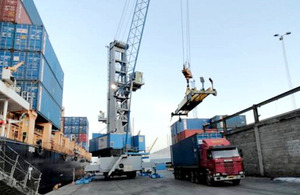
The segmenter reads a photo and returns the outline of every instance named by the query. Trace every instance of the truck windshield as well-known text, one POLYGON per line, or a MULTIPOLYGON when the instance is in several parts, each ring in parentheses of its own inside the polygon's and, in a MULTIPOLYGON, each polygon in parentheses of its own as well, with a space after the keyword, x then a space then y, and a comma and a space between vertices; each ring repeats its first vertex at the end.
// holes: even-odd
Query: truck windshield
POLYGON ((236 147, 235 149, 231 149, 219 150, 214 150, 212 151, 212 155, 213 159, 222 158, 237 157, 239 157, 240 156, 238 151, 236 147))

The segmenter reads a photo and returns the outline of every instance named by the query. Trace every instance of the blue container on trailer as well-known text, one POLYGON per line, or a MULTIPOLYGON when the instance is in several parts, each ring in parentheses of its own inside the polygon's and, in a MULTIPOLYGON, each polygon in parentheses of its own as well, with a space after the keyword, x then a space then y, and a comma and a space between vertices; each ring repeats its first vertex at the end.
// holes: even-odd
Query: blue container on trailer
POLYGON ((14 39, 15 29, 15 25, 12 23, 4 22, 0 22, 0 49, 12 49, 13 47, 14 39))
POLYGON ((48 121, 52 122, 54 128, 60 129, 61 113, 61 108, 56 102, 54 99, 45 88, 42 84, 41 82, 33 81, 22 81, 17 83, 17 86, 21 88, 21 90, 20 94, 23 98, 29 102, 32 102, 32 109, 36 110, 40 115, 48 121))
POLYGON ((139 151, 144 151, 146 150, 145 141, 145 136, 143 135, 137 135, 132 137, 133 141, 133 147, 137 149, 139 151))
POLYGON ((171 146, 171 151, 172 161, 173 165, 178 166, 190 166, 197 165, 200 159, 200 144, 202 144, 202 140, 205 139, 209 139, 222 138, 222 135, 219 133, 204 133, 200 134, 196 134, 193 136, 187 138, 171 146))
POLYGON ((43 23, 38 11, 35 5, 33 0, 22 0, 24 6, 29 16, 31 21, 32 21, 33 24, 38 25, 43 25, 43 23))

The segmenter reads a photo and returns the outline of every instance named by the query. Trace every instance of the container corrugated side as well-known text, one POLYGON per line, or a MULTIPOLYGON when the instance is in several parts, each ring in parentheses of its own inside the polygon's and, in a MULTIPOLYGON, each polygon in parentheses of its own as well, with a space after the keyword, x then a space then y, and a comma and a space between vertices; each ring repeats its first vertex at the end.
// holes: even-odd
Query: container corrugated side
POLYGON ((22 0, 24 6, 33 24, 38 25, 43 25, 43 23, 38 11, 35 5, 33 0, 22 0))
POLYGON ((15 30, 15 25, 11 23, 5 22, 0 22, 0 49, 12 49, 13 47, 14 38, 15 30))
POLYGON ((25 7, 24 9, 23 3, 19 0, 0 0, 0 21, 10 22, 22 24, 32 24, 32 23, 28 14, 27 13, 25 7))
POLYGON ((200 157, 201 153, 200 152, 200 145, 202 144, 202 140, 205 139, 211 139, 222 138, 222 134, 218 133, 202 133, 200 134, 196 134, 183 140, 182 140, 177 143, 172 145, 171 147, 172 153, 171 151, 172 157, 172 162, 174 166, 198 166, 198 164, 200 157))
POLYGON ((41 53, 33 52, 13 52, 4 50, 0 50, 0 75, 1 75, 3 67, 10 67, 15 65, 21 61, 24 61, 24 65, 19 67, 16 72, 13 72, 13 76, 19 81, 25 81, 30 80, 41 81, 46 89, 60 106, 62 106, 63 90, 55 78, 55 77, 43 55, 41 53))
POLYGON ((23 82, 18 82, 17 84, 21 89, 20 95, 26 100, 30 103, 32 103, 32 108, 35 110, 43 117, 48 121, 52 123, 55 128, 60 129, 61 113, 61 108, 56 102, 54 99, 44 87, 41 82, 33 81, 21 81, 23 82))
POLYGON ((172 157, 172 164, 175 166, 198 166, 199 158, 200 160, 200 154, 199 150, 200 150, 196 135, 193 136, 188 138, 177 143, 172 145, 171 147, 172 153, 171 151, 172 157))
POLYGON ((44 27, 35 25, 17 24, 8 23, 4 22, 0 22, 0 25, 2 33, 0 35, 1 36, 0 49, 14 49, 18 51, 31 51, 38 52, 42 52, 60 86, 63 88, 64 77, 64 73, 50 41, 46 31, 44 27))

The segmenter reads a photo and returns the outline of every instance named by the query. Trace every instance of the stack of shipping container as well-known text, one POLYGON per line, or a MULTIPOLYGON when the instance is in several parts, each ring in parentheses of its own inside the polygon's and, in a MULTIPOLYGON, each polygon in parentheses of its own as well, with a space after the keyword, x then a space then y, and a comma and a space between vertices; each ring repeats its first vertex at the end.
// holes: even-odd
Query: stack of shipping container
MULTIPOLYGON (((230 118, 226 120, 226 129, 229 130, 239 127, 247 125, 246 124, 246 116, 244 115, 240 115, 238 116, 237 116, 230 118)), ((211 124, 211 129, 212 128, 218 129, 218 131, 223 131, 223 122, 219 122, 217 123, 211 124)), ((225 117, 225 115, 217 115, 210 119, 210 122, 212 123, 221 119, 225 117)))
POLYGON ((64 74, 51 44, 48 35, 37 10, 34 4, 33 0, 27 0, 23 1, 19 0, 0 0, 0 71, 2 74, 2 68, 7 67, 11 67, 23 61, 25 63, 13 73, 13 75, 17 81, 17 86, 21 88, 20 95, 30 103, 31 103, 32 109, 36 110, 41 117, 52 123, 54 128, 60 129, 64 74))
POLYGON ((88 145, 89 125, 87 117, 63 117, 63 123, 64 135, 68 137, 80 145, 88 151, 88 145))
POLYGON ((204 118, 194 118, 192 119, 188 118, 186 119, 181 119, 177 121, 171 126, 172 144, 175 144, 195 134, 201 134, 202 137, 203 135, 203 139, 208 138, 215 138, 220 136, 220 135, 217 131, 217 129, 207 129, 204 131, 203 125, 210 123, 210 119, 204 118))
MULTIPOLYGON (((171 127, 172 144, 175 144, 195 134, 201 134, 202 138, 204 139, 221 137, 220 131, 221 133, 223 130, 223 124, 224 123, 220 122, 207 126, 204 131, 204 125, 214 122, 223 118, 225 116, 223 115, 218 115, 208 119, 210 118, 193 118, 181 119, 175 122, 171 127)), ((227 130, 229 130, 246 125, 246 119, 245 115, 241 115, 226 120, 227 130)))

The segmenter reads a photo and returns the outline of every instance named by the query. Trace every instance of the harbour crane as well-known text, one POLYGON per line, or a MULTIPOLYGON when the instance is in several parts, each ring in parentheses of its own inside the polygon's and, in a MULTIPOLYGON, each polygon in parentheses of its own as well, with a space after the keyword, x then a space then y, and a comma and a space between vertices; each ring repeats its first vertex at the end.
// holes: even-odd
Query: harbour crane
POLYGON ((91 151, 94 156, 101 156, 97 161, 95 166, 91 165, 86 168, 87 173, 88 172, 100 171, 106 178, 116 175, 125 175, 129 178, 135 177, 137 171, 142 169, 141 165, 142 161, 142 150, 145 155, 145 137, 140 135, 132 136, 130 126, 130 117, 132 93, 138 90, 144 85, 143 78, 143 73, 135 70, 139 53, 150 2, 150 0, 136 0, 132 19, 126 43, 121 41, 115 40, 109 44, 108 49, 108 94, 107 99, 108 103, 107 112, 107 118, 101 110, 97 121, 107 123, 107 133, 93 140, 99 145, 96 151, 91 151), (136 147, 134 144, 134 139, 139 142, 136 147))

